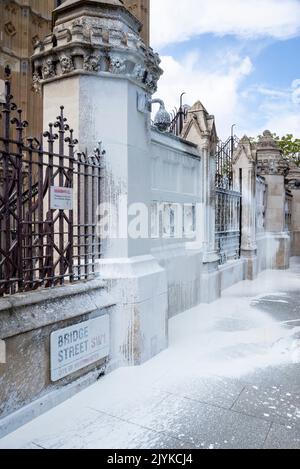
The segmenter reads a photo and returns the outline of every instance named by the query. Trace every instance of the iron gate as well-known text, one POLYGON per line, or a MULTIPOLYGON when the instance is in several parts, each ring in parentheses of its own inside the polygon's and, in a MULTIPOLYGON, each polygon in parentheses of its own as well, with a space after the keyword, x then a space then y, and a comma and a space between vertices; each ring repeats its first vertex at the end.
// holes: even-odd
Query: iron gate
POLYGON ((28 123, 22 119, 22 112, 12 100, 9 71, 7 69, 6 98, 1 110, 2 130, 0 137, 0 296, 47 287, 62 285, 67 281, 72 282, 89 279, 94 274, 96 259, 100 258, 101 248, 100 240, 97 235, 97 206, 100 202, 100 177, 102 154, 101 145, 91 154, 74 152, 77 143, 64 115, 64 108, 61 107, 59 115, 54 123, 49 124, 48 130, 38 139, 24 136, 28 123))
POLYGON ((237 138, 231 137, 224 143, 218 145, 216 156, 216 248, 220 254, 221 263, 223 264, 230 260, 234 260, 240 258, 241 242, 241 193, 240 188, 235 187, 233 169, 233 155, 237 142, 237 138))

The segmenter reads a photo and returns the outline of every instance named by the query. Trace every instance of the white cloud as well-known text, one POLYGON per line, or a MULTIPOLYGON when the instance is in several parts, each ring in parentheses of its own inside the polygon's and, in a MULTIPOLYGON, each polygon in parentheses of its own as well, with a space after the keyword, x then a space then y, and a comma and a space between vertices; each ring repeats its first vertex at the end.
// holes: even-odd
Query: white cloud
MULTIPOLYGON (((205 51, 191 51, 182 58, 164 54, 162 58, 162 67, 165 72, 159 83, 158 96, 165 100, 168 111, 179 105, 180 92, 186 91, 185 103, 191 104, 200 99, 209 112, 215 115, 218 132, 221 138, 227 137, 233 122, 238 124, 237 130, 239 134, 257 135, 267 128, 280 134, 291 132, 300 135, 300 80, 296 78, 288 89, 272 88, 266 83, 259 83, 245 89, 245 79, 252 73, 254 66, 250 58, 246 56, 243 48, 235 47, 235 51, 229 51, 225 43, 218 51, 213 47, 210 55, 205 51)), ((179 2, 172 0, 151 0, 152 18, 152 44, 155 49, 185 41, 205 33, 210 33, 220 36, 231 34, 243 39, 260 39, 267 38, 280 40, 289 38, 300 34, 300 0, 186 0, 179 2)), ((262 41, 255 41, 255 45, 266 43, 262 41)))
POLYGON ((292 95, 293 103, 296 104, 300 104, 300 79, 297 79, 293 81, 292 86, 292 95))
POLYGON ((200 34, 209 33, 220 35, 232 34, 239 37, 250 38, 270 37, 278 39, 285 39, 300 34, 300 0, 185 0, 178 2, 171 0, 151 0, 152 34, 152 45, 156 48, 160 48, 169 44, 182 42, 200 34))
MULTIPOLYGON (((291 111, 287 111, 283 113, 278 113, 276 114, 268 120, 266 122, 264 129, 269 129, 274 132, 281 136, 288 134, 292 134, 299 138, 300 134, 300 114, 296 112, 291 111)), ((260 134, 262 130, 256 134, 260 134)))
POLYGON ((250 74, 252 70, 252 63, 249 57, 240 57, 233 54, 228 54, 224 55, 223 60, 218 59, 218 67, 214 69, 203 67, 198 53, 192 52, 179 62, 174 57, 168 56, 162 56, 162 67, 165 71, 160 81, 157 95, 163 99, 169 112, 176 106, 178 107, 180 94, 184 91, 186 92, 185 102, 191 105, 199 99, 207 109, 209 113, 216 115, 218 134, 223 138, 227 137, 230 131, 231 124, 238 122, 239 116, 245 112, 242 101, 239 96, 239 90, 244 78, 250 74))
POLYGON ((244 82, 254 69, 253 65, 249 57, 244 57, 231 53, 225 53, 221 56, 215 57, 209 66, 203 66, 199 52, 191 52, 179 61, 171 56, 162 56, 162 68, 166 71, 159 82, 157 97, 163 98, 169 113, 176 105, 178 109, 180 93, 187 92, 183 102, 191 105, 199 99, 210 113, 215 115, 218 135, 222 139, 228 138, 232 124, 237 124, 236 132, 240 137, 244 134, 255 136, 262 133, 266 128, 280 135, 291 133, 300 136, 300 79, 295 79, 287 89, 273 88, 269 86, 259 84, 246 88, 244 82))
POLYGON ((250 136, 255 136, 267 129, 280 135, 291 133, 300 137, 300 79, 295 79, 287 88, 276 88, 269 86, 256 84, 240 92, 239 97, 244 104, 247 111, 244 115, 240 115, 239 126, 239 134, 246 134, 250 136))
POLYGON ((280 135, 291 133, 297 136, 300 136, 300 106, 299 108, 300 100, 299 98, 300 94, 300 80, 295 80, 291 85, 289 89, 283 92, 282 96, 276 94, 267 96, 262 102, 258 109, 258 113, 261 113, 264 117, 264 128, 260 127, 260 132, 267 128, 280 135))

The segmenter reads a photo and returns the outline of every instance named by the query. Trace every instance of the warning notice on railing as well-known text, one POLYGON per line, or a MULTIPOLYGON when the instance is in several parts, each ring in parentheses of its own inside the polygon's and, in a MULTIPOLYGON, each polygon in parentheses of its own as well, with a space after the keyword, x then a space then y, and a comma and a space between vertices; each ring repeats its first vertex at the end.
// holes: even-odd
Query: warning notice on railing
POLYGON ((55 186, 51 186, 51 207, 49 207, 53 210, 73 210, 73 189, 71 188, 67 188, 55 186))
POLYGON ((5 91, 5 84, 4 80, 0 79, 0 103, 4 103, 6 102, 5 91))

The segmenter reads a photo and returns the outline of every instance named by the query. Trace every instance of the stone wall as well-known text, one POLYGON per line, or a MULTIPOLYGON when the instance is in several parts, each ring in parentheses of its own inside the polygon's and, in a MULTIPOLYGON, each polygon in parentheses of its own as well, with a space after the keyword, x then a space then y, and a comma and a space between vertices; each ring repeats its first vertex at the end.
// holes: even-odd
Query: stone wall
POLYGON ((294 256, 300 256, 300 168, 294 163, 290 163, 290 169, 286 179, 288 189, 290 190, 292 197, 291 220, 291 254, 294 256))
MULTIPOLYGON (((106 369, 106 362, 101 360, 54 383, 50 379, 50 335, 57 330, 108 314, 112 315, 114 303, 106 291, 103 282, 96 280, 86 283, 82 283, 24 294, 20 294, 0 299, 0 339, 4 340, 6 351, 6 363, 0 364, 0 435, 10 430, 43 411, 47 410, 47 400, 51 401, 50 393, 64 389, 90 372, 94 372, 92 380, 96 379, 101 369, 106 369), (23 413, 19 413, 19 419, 4 418, 23 408, 23 413), (35 404, 39 398, 39 404, 35 404)), ((112 328, 112 337, 114 332, 112 328)))
POLYGON ((203 252, 203 226, 201 222, 201 213, 203 209, 202 180, 202 160, 199 150, 196 145, 168 134, 164 134, 153 129, 152 133, 151 154, 151 168, 152 210, 156 210, 154 215, 152 212, 152 228, 154 236, 151 240, 151 252, 166 272, 168 287, 168 313, 169 317, 191 308, 201 302, 201 283, 203 252), (174 219, 170 210, 174 212, 174 219))
POLYGON ((289 211, 292 203, 292 194, 287 190, 286 179, 289 169, 288 164, 270 131, 265 131, 257 143, 252 143, 246 135, 240 140, 234 156, 234 176, 237 182, 240 180, 242 184, 242 240, 241 244, 242 256, 247 260, 247 278, 253 279, 264 269, 288 269, 291 250, 290 216, 289 211))
MULTIPOLYGON (((159 56, 143 43, 139 35, 140 23, 119 0, 104 2, 83 0, 64 3, 56 10, 54 31, 56 43, 51 34, 36 47, 33 59, 35 89, 44 92, 44 124, 55 121, 59 109, 63 104, 70 125, 79 141, 77 150, 90 152, 101 139, 106 153, 103 159, 100 216, 109 213, 106 236, 101 232, 102 256, 97 265, 98 280, 86 283, 0 299, 0 338, 5 341, 8 353, 7 364, 0 365, 0 415, 3 432, 37 414, 37 405, 45 409, 45 402, 56 404, 59 398, 48 398, 52 393, 65 390, 84 375, 103 366, 102 361, 54 384, 49 379, 49 338, 53 331, 109 313, 110 337, 109 370, 123 366, 140 365, 168 347, 168 319, 202 302, 211 302, 219 298, 223 290, 246 278, 253 278, 264 268, 287 268, 289 263, 290 234, 286 230, 285 205, 286 201, 285 180, 287 167, 270 132, 265 132, 256 146, 246 137, 241 141, 234 159, 236 183, 242 182, 243 207, 242 258, 220 266, 220 255, 215 242, 216 172, 215 155, 218 141, 214 118, 199 101, 188 111, 181 139, 151 128, 150 106, 161 72, 159 56), (263 226, 257 227, 256 178, 259 174, 268 187, 263 226), (129 226, 141 227, 144 222, 146 235, 131 236, 129 226), (15 418, 10 416, 16 411, 24 413, 15 418)), ((299 207, 294 203, 295 214, 299 207)))

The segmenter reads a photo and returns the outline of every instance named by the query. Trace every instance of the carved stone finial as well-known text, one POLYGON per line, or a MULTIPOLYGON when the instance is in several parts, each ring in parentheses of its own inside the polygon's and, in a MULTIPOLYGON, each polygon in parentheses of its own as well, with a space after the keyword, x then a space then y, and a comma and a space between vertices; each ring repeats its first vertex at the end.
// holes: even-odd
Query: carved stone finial
POLYGON ((246 135, 245 135, 241 138, 240 143, 240 144, 247 145, 249 145, 251 143, 249 137, 246 135))
POLYGON ((270 130, 266 130, 263 132, 263 136, 260 137, 257 145, 259 149, 260 148, 272 148, 277 150, 280 151, 280 149, 273 135, 270 130))

